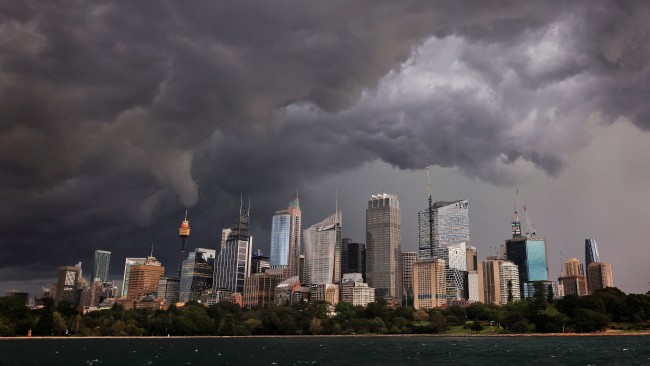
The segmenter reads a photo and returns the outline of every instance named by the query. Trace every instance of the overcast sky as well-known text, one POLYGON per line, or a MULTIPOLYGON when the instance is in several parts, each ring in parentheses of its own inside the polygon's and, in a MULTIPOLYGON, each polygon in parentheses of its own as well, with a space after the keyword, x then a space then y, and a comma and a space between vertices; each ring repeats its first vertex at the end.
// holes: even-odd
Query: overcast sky
POLYGON ((54 281, 58 267, 83 261, 84 271, 90 271, 94 249, 112 250, 110 278, 121 278, 125 256, 145 257, 152 247, 170 275, 175 273, 179 243, 176 230, 187 208, 192 231, 188 246, 217 249, 221 229, 236 219, 241 195, 250 196, 254 247, 268 252, 272 213, 287 206, 299 189, 305 228, 334 212, 336 193, 343 216, 343 235, 358 241, 365 240, 365 209, 368 196, 380 192, 396 193, 401 201, 403 250, 417 249, 417 211, 426 208, 426 165, 431 165, 433 200, 469 199, 471 236, 481 258, 491 254, 508 237, 517 186, 540 236, 547 237, 551 280, 560 276, 561 261, 574 257, 584 260, 584 238, 596 237, 603 260, 613 264, 615 284, 626 292, 647 292, 650 280, 648 225, 650 214, 650 22, 650 5, 641 1, 421 1, 126 1, 22 1, 0 2, 0 291, 14 288, 33 291, 54 281))

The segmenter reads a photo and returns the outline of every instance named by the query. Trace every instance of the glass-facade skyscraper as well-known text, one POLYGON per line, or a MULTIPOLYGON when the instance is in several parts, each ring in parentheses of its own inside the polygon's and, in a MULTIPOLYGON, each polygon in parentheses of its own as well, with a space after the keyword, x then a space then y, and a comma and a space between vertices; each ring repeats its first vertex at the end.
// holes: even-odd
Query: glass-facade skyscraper
POLYGON ((95 250, 94 258, 93 271, 93 275, 90 281, 92 282, 98 279, 102 282, 108 282, 108 277, 109 269, 111 252, 103 250, 95 250))
POLYGON ((389 297, 396 299, 401 299, 401 209, 396 195, 383 193, 370 196, 366 213, 366 276, 368 284, 376 289, 376 298, 389 297))
POLYGON ((599 252, 596 240, 593 238, 585 239, 585 263, 586 275, 588 278, 588 269, 590 264, 596 262, 600 262, 599 252))
POLYGON ((215 250, 200 248, 196 248, 193 252, 189 253, 188 258, 183 261, 180 283, 179 295, 181 303, 200 299, 201 293, 205 290, 212 288, 215 257, 215 250))
POLYGON ((531 237, 531 238, 521 236, 506 240, 506 253, 507 259, 511 261, 518 266, 519 272, 520 292, 525 295, 529 293, 524 288, 526 283, 540 281, 548 281, 548 271, 547 248, 545 239, 531 237))
POLYGON ((435 202, 432 206, 432 213, 433 219, 431 223, 429 221, 429 209, 422 210, 418 214, 418 232, 419 256, 423 259, 427 259, 431 258, 431 246, 436 247, 446 247, 462 243, 468 243, 470 239, 469 226, 469 209, 467 200, 458 200, 454 201, 445 201, 435 202), (429 230, 430 225, 433 233, 430 237, 429 230))
POLYGON ((306 283, 311 285, 314 284, 335 284, 340 282, 341 274, 341 213, 340 211, 326 218, 321 222, 313 225, 304 231, 305 267, 306 265, 306 283))
POLYGON ((271 240, 271 249, 270 260, 272 268, 288 268, 287 276, 292 277, 299 274, 299 263, 301 236, 301 212, 298 197, 289 203, 289 207, 285 210, 277 211, 273 217, 272 221, 271 240))
POLYGON ((350 238, 344 238, 342 241, 342 262, 341 266, 342 270, 342 274, 351 273, 361 273, 365 282, 366 276, 366 248, 364 243, 354 243, 350 238))
POLYGON ((227 228, 222 230, 222 244, 215 261, 213 286, 214 290, 226 289, 232 292, 243 293, 245 279, 250 275, 252 246, 253 237, 249 235, 249 210, 245 210, 240 206, 240 214, 238 220, 233 228, 227 228))

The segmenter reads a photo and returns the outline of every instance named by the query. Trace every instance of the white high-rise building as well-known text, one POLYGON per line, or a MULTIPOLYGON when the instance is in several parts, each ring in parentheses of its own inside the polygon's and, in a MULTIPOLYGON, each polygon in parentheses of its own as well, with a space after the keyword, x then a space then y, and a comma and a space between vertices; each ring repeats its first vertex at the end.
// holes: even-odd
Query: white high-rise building
POLYGON ((339 283, 341 274, 341 213, 340 211, 322 220, 323 221, 313 225, 304 231, 304 240, 306 279, 306 284, 335 284, 339 283))
POLYGON ((458 200, 454 201, 447 201, 435 202, 431 208, 433 220, 429 222, 429 212, 428 208, 418 213, 418 233, 419 255, 421 259, 427 259, 432 258, 432 248, 441 247, 446 247, 469 242, 470 238, 469 229, 469 212, 467 200, 458 200), (430 226, 432 234, 430 235, 430 226))

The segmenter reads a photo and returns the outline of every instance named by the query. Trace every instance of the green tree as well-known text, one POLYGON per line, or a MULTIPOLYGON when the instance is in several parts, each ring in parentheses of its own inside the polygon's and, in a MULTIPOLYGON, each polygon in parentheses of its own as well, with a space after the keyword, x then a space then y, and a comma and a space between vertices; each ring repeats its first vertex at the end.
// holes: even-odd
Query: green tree
POLYGON ((440 333, 444 332, 447 328, 447 321, 445 316, 439 310, 435 310, 431 312, 430 317, 430 324, 431 328, 434 333, 440 333))
POLYGON ((472 324, 470 329, 478 334, 479 333, 484 329, 484 326, 477 320, 475 320, 472 324))
POLYGON ((512 303, 514 298, 513 295, 513 285, 511 280, 509 280, 507 284, 507 301, 508 303, 512 303))

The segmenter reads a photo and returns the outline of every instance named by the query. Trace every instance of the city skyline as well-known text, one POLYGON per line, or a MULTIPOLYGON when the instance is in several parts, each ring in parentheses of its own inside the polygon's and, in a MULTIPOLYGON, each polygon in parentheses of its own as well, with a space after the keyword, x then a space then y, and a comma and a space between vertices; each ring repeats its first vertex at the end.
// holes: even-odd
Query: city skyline
POLYGON ((567 258, 583 259, 585 238, 597 239, 601 260, 612 265, 616 285, 626 292, 647 292, 650 278, 644 229, 650 216, 650 174, 646 161, 650 155, 647 56, 650 52, 647 16, 650 6, 642 2, 513 2, 448 3, 328 2, 309 7, 300 2, 228 4, 218 1, 176 5, 74 3, 65 6, 26 0, 6 5, 0 25, 0 142, 0 231, 0 290, 18 289, 32 293, 56 279, 57 268, 83 262, 84 276, 91 274, 94 250, 112 251, 108 279, 121 277, 123 259, 147 257, 152 244, 169 277, 179 264, 178 222, 189 209, 193 229, 184 249, 219 248, 221 229, 230 226, 242 194, 251 196, 251 235, 256 238, 253 247, 269 254, 272 215, 299 189, 303 223, 315 223, 337 209, 332 198, 339 192, 338 208, 347 213, 342 235, 356 242, 365 242, 365 200, 370 193, 389 192, 398 195, 402 212, 402 251, 417 251, 417 212, 426 207, 428 194, 424 169, 429 164, 433 201, 468 200, 471 206, 471 243, 482 258, 493 254, 508 236, 516 187, 540 236, 547 239, 549 279, 557 279, 567 258), (38 255, 23 256, 26 247, 38 255))

